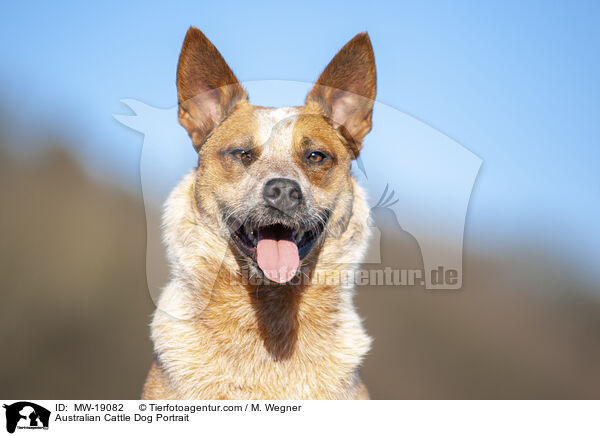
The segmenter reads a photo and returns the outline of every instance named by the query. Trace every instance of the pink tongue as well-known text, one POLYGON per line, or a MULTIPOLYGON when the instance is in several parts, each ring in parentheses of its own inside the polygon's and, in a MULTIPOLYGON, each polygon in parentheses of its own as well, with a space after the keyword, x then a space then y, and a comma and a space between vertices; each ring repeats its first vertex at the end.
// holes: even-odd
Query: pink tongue
POLYGON ((272 281, 279 283, 285 283, 291 280, 295 275, 299 266, 299 255, 297 246, 294 242, 287 240, 280 240, 265 238, 259 240, 257 247, 257 263, 267 278, 272 281))

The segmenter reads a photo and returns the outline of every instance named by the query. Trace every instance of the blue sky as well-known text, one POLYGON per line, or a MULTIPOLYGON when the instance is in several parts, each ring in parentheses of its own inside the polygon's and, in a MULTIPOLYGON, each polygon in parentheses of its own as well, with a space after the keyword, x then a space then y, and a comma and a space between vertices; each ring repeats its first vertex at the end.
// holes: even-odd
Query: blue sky
MULTIPOLYGON (((390 5, 373 2, 227 2, 182 2, 131 4, 107 1, 92 7, 79 2, 38 3, 12 2, 2 7, 0 35, 0 106, 13 134, 29 137, 52 135, 68 138, 82 161, 89 164, 90 170, 131 184, 139 183, 141 136, 116 122, 111 114, 128 112, 120 100, 130 97, 158 107, 170 108, 176 103, 175 74, 178 55, 187 27, 198 26, 216 45, 241 81, 288 80, 311 83, 342 45, 359 31, 368 31, 374 47, 378 72, 378 101, 419 119, 455 140, 484 160, 470 203, 466 235, 484 243, 512 243, 532 239, 594 274, 600 254, 600 122, 600 65, 598 59, 600 44, 600 2, 396 2, 390 5)), ((390 146, 369 151, 383 160, 395 155, 390 146)), ((274 105, 267 96, 256 104, 274 105)), ((290 105, 302 104, 302 100, 286 102, 290 105)))

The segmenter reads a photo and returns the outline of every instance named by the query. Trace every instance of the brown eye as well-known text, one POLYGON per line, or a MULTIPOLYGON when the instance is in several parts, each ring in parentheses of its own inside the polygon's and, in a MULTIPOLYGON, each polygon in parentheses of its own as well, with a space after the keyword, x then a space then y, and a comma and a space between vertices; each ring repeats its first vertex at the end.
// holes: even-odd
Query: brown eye
POLYGON ((322 163, 327 157, 325 154, 319 151, 313 151, 308 154, 307 157, 308 160, 313 163, 322 163))
POLYGON ((244 163, 249 163, 252 159, 253 157, 251 152, 244 150, 238 149, 230 152, 230 155, 237 160, 238 160, 244 163))

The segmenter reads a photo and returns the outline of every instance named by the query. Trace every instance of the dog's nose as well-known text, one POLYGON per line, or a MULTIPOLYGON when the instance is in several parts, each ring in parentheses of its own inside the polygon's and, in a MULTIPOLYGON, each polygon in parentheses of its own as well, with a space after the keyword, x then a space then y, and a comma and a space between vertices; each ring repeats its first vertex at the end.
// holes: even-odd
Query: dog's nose
POLYGON ((302 193, 299 184, 291 179, 279 178, 275 178, 268 181, 265 186, 263 192, 263 196, 267 204, 283 212, 290 213, 294 211, 302 201, 302 193))

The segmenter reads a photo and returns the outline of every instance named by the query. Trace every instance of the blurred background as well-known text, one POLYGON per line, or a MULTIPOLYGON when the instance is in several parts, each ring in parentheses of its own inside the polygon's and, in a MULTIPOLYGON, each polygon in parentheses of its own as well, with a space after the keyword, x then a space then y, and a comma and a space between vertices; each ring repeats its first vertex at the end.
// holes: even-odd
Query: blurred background
MULTIPOLYGON (((204 30, 242 81, 273 79, 312 82, 338 49, 358 32, 368 31, 374 46, 378 71, 378 100, 423 121, 452 138, 484 160, 470 202, 465 229, 463 287, 460 291, 428 291, 420 287, 360 287, 355 301, 375 344, 361 371, 374 399, 600 398, 600 178, 599 85, 600 7, 597 2, 399 2, 392 6, 347 1, 282 5, 204 2, 124 4, 109 1, 95 8, 78 3, 41 4, 15 3, 2 5, 0 36, 0 294, 0 396, 21 399, 138 399, 152 356, 148 325, 154 306, 146 280, 146 212, 161 205, 144 204, 139 170, 143 136, 117 122, 112 114, 128 112, 120 101, 129 97, 163 109, 176 105, 175 73, 180 46, 190 24, 204 30)), ((422 268, 419 246, 383 209, 372 216, 382 235, 382 267, 422 268)), ((370 149, 365 143, 365 152, 393 156, 392 148, 370 149)))

